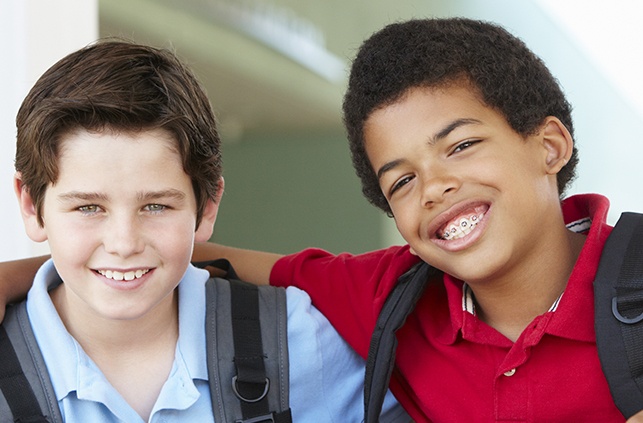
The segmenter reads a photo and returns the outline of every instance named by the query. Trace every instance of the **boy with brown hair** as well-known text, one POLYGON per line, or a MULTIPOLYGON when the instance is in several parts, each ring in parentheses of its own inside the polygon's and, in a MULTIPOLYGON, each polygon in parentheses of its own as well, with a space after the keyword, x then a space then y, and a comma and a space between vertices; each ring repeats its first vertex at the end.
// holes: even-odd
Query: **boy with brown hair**
MULTIPOLYGON (((18 113, 15 188, 27 233, 33 241, 48 241, 53 258, 40 267, 26 301, 9 309, 3 328, 11 322, 34 341, 17 358, 44 364, 36 378, 53 391, 48 399, 47 421, 88 422, 215 421, 213 381, 209 380, 208 366, 230 358, 206 356, 206 321, 205 286, 210 274, 189 264, 195 242, 206 242, 212 233, 223 188, 219 139, 215 118, 206 95, 192 72, 170 51, 121 41, 102 41, 66 56, 44 73, 26 97, 18 113)), ((293 288, 285 291, 289 365, 282 371, 289 381, 289 401, 294 421, 360 421, 362 412, 361 397, 364 362, 351 351, 302 291, 293 288)), ((9 399, 23 392, 11 377, 0 385, 0 421, 15 421, 9 399)), ((404 422, 405 416, 390 398, 387 420, 404 422)), ((251 421, 289 421, 290 409, 251 421)), ((245 394, 232 378, 223 387, 224 391, 235 389, 237 396, 245 394)))

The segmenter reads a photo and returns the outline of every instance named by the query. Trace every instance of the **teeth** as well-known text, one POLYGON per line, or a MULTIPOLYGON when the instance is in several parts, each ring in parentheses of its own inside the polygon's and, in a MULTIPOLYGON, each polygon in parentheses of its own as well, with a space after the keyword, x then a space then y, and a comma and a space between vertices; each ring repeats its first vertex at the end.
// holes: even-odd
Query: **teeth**
POLYGON ((98 273, 109 279, 112 279, 118 281, 131 281, 137 279, 141 277, 145 274, 149 272, 149 269, 139 269, 135 271, 122 272, 118 271, 106 270, 98 270, 98 273))
POLYGON ((478 215, 473 215, 468 218, 464 217, 455 222, 448 226, 445 231, 442 235, 442 239, 449 240, 453 240, 461 238, 472 232, 484 215, 483 213, 478 215))

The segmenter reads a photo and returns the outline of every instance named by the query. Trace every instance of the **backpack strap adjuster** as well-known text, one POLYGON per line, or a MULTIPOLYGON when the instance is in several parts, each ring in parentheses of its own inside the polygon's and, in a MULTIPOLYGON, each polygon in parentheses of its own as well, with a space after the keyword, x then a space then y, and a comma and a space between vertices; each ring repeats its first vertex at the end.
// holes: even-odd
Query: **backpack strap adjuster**
POLYGON ((271 413, 266 415, 253 417, 252 418, 239 420, 235 420, 235 423, 262 423, 266 422, 271 423, 275 423, 274 414, 275 413, 271 413))

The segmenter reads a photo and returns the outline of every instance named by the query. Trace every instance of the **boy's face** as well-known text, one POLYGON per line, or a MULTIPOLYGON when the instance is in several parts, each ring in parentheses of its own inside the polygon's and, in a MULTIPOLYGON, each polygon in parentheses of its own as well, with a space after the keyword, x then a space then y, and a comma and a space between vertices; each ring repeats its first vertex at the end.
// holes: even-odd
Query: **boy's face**
POLYGON ((439 89, 413 88, 399 101, 374 112, 365 123, 365 146, 370 162, 379 178, 380 186, 392 209, 398 229, 415 253, 432 265, 448 273, 471 283, 497 277, 541 248, 551 248, 540 244, 541 235, 554 225, 560 209, 555 175, 568 157, 571 139, 566 139, 557 119, 548 117, 541 132, 525 139, 513 131, 501 114, 483 104, 466 84, 439 89))
POLYGON ((161 304, 171 305, 174 290, 188 267, 194 241, 207 241, 212 231, 218 205, 209 200, 200 228, 196 229, 196 201, 190 177, 184 172, 173 138, 164 130, 152 130, 136 133, 90 132, 79 130, 64 137, 61 143, 58 180, 49 186, 45 195, 43 211, 44 227, 37 226, 28 194, 22 189, 19 194, 28 233, 35 241, 48 240, 55 265, 64 283, 62 287, 69 308, 107 319, 126 320, 140 318, 161 304))

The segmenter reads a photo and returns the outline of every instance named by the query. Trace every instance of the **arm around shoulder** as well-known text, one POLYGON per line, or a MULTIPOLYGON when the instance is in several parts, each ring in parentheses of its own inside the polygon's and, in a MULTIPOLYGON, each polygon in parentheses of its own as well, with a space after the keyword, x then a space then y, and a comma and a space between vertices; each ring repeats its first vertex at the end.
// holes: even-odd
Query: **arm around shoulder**
POLYGON ((643 423, 643 411, 641 411, 636 414, 628 419, 626 422, 627 423, 643 423))
POLYGON ((39 268, 50 256, 40 256, 24 259, 4 262, 0 262, 0 319, 4 317, 5 306, 10 303, 18 301, 24 298, 32 285, 35 274, 39 268))
POLYGON ((209 242, 203 243, 196 243, 192 258, 195 262, 219 259, 227 259, 232 265, 240 279, 259 285, 268 285, 270 281, 270 274, 274 265, 283 255, 246 249, 231 247, 209 242))

